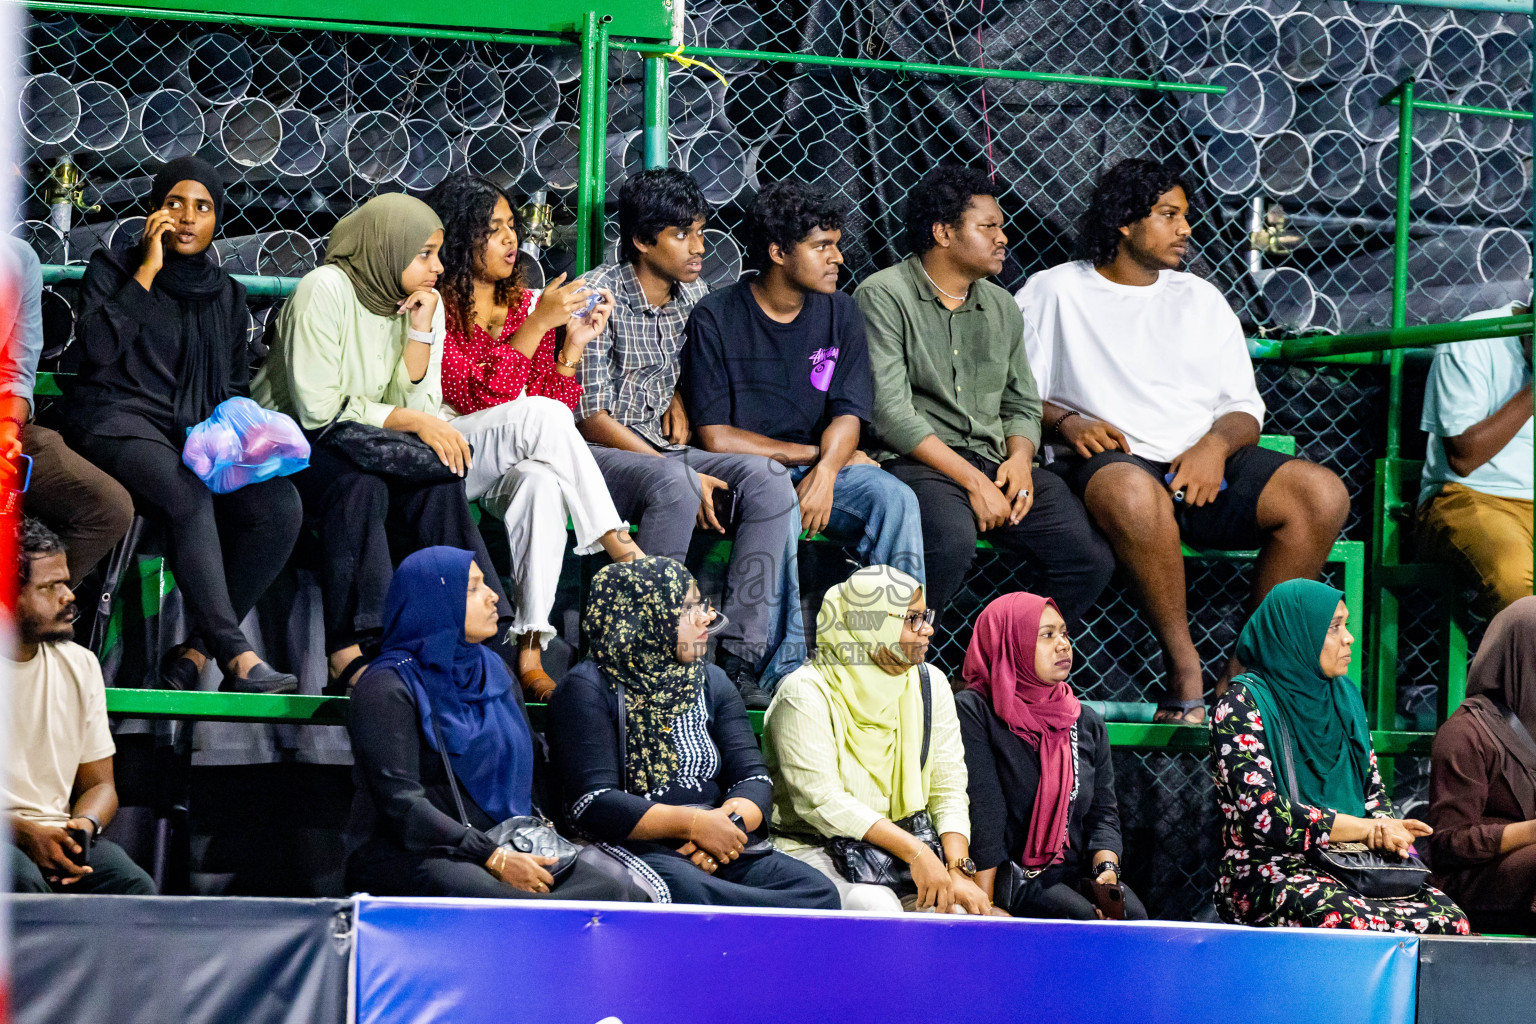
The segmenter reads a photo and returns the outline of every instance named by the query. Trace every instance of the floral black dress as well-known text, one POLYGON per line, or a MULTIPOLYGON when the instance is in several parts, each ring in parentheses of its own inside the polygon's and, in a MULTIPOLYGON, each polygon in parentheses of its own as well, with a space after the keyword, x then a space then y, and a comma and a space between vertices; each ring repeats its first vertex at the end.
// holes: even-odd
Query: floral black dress
MULTIPOLYGON (((1331 876, 1318 871, 1303 855, 1315 845, 1326 845, 1336 811, 1292 803, 1280 791, 1267 750, 1260 713, 1246 686, 1238 681, 1218 702, 1214 711, 1211 737, 1216 790, 1221 811, 1224 852, 1215 891, 1217 908, 1224 921, 1247 925, 1345 928, 1430 934, 1468 934, 1468 918, 1445 893, 1427 885, 1407 900, 1363 898, 1331 876)), ((1372 751, 1365 807, 1368 817, 1389 817, 1393 813, 1372 751)))

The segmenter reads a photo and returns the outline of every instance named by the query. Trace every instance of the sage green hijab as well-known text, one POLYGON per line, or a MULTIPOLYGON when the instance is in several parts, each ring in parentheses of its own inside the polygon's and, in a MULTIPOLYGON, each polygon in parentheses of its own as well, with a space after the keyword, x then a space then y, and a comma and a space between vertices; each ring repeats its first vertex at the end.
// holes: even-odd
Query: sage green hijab
POLYGON ((338 221, 330 235, 324 262, 342 270, 352 282, 359 301, 369 312, 385 317, 397 316, 399 304, 408 296, 401 283, 401 276, 433 233, 443 228, 441 220, 425 202, 402 193, 387 193, 374 197, 338 221))
POLYGON ((1239 678, 1253 695, 1265 727, 1265 745, 1283 794, 1289 789, 1276 722, 1284 721, 1292 740, 1296 790, 1305 804, 1363 817, 1371 746, 1365 711, 1358 689, 1347 677, 1325 677, 1319 662, 1331 623, 1343 593, 1317 581, 1296 579, 1279 584, 1269 593, 1240 634, 1235 655, 1248 672, 1239 678))

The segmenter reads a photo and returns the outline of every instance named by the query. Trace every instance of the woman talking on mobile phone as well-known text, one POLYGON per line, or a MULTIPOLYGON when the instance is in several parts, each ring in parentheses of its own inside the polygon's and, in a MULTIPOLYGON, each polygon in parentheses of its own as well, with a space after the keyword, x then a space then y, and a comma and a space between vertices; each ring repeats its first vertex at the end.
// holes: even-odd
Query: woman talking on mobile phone
POLYGON ((132 495, 137 512, 164 525, 170 537, 169 562, 185 601, 193 635, 166 653, 161 665, 161 684, 171 689, 191 689, 210 656, 226 672, 223 688, 242 692, 291 693, 298 680, 263 663, 238 625, 285 565, 301 524, 301 507, 294 485, 283 477, 250 484, 228 494, 214 494, 181 460, 187 429, 207 418, 224 399, 249 394, 250 368, 246 290, 207 254, 225 214, 222 178, 210 165, 192 157, 169 162, 154 179, 143 236, 92 256, 81 284, 82 311, 77 327, 83 361, 71 396, 68 443, 121 483, 132 495))

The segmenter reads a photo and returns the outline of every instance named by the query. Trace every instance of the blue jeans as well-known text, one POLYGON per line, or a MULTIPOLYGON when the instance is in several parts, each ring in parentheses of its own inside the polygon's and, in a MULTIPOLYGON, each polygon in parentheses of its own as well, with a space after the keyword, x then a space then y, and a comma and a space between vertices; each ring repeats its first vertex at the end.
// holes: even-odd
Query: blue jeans
MULTIPOLYGON (((926 585, 923 535, 919 506, 914 492, 903 482, 876 465, 850 465, 840 469, 835 481, 831 515, 823 535, 834 542, 855 547, 859 561, 865 565, 891 565, 926 585)), ((796 467, 789 472, 791 479, 797 486, 811 467, 796 467)))

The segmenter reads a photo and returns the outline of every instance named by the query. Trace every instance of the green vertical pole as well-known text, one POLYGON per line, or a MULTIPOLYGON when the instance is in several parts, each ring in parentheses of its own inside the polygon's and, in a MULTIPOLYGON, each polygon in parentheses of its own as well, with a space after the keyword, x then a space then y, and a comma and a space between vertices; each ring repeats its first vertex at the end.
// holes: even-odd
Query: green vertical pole
POLYGON ((668 164, 669 128, 668 99, 668 61, 661 57, 647 57, 645 61, 644 116, 644 162, 646 169, 666 168, 668 164))
POLYGON ((591 188, 592 204, 591 227, 591 267, 603 263, 605 250, 604 227, 606 199, 606 141, 609 121, 608 108, 609 37, 611 16, 600 17, 596 26, 594 100, 595 114, 592 147, 591 188))
MULTIPOLYGON (((1414 79, 1410 77, 1402 83, 1399 93, 1399 147, 1396 189, 1396 214, 1394 228, 1394 259, 1392 289, 1391 322, 1394 329, 1406 326, 1406 303, 1408 283, 1408 257, 1411 183, 1413 148, 1413 115, 1414 79)), ((1394 349, 1389 356, 1390 369, 1387 447, 1387 459, 1397 459, 1400 454, 1404 353, 1399 349, 1394 349)))
POLYGON ((589 11, 585 16, 580 33, 581 57, 581 77, 578 96, 579 162, 575 248, 575 271, 582 274, 593 266, 591 243, 595 209, 600 209, 603 198, 600 193, 594 195, 592 188, 596 160, 594 153, 601 150, 603 137, 598 119, 597 100, 599 17, 595 11, 589 11))

